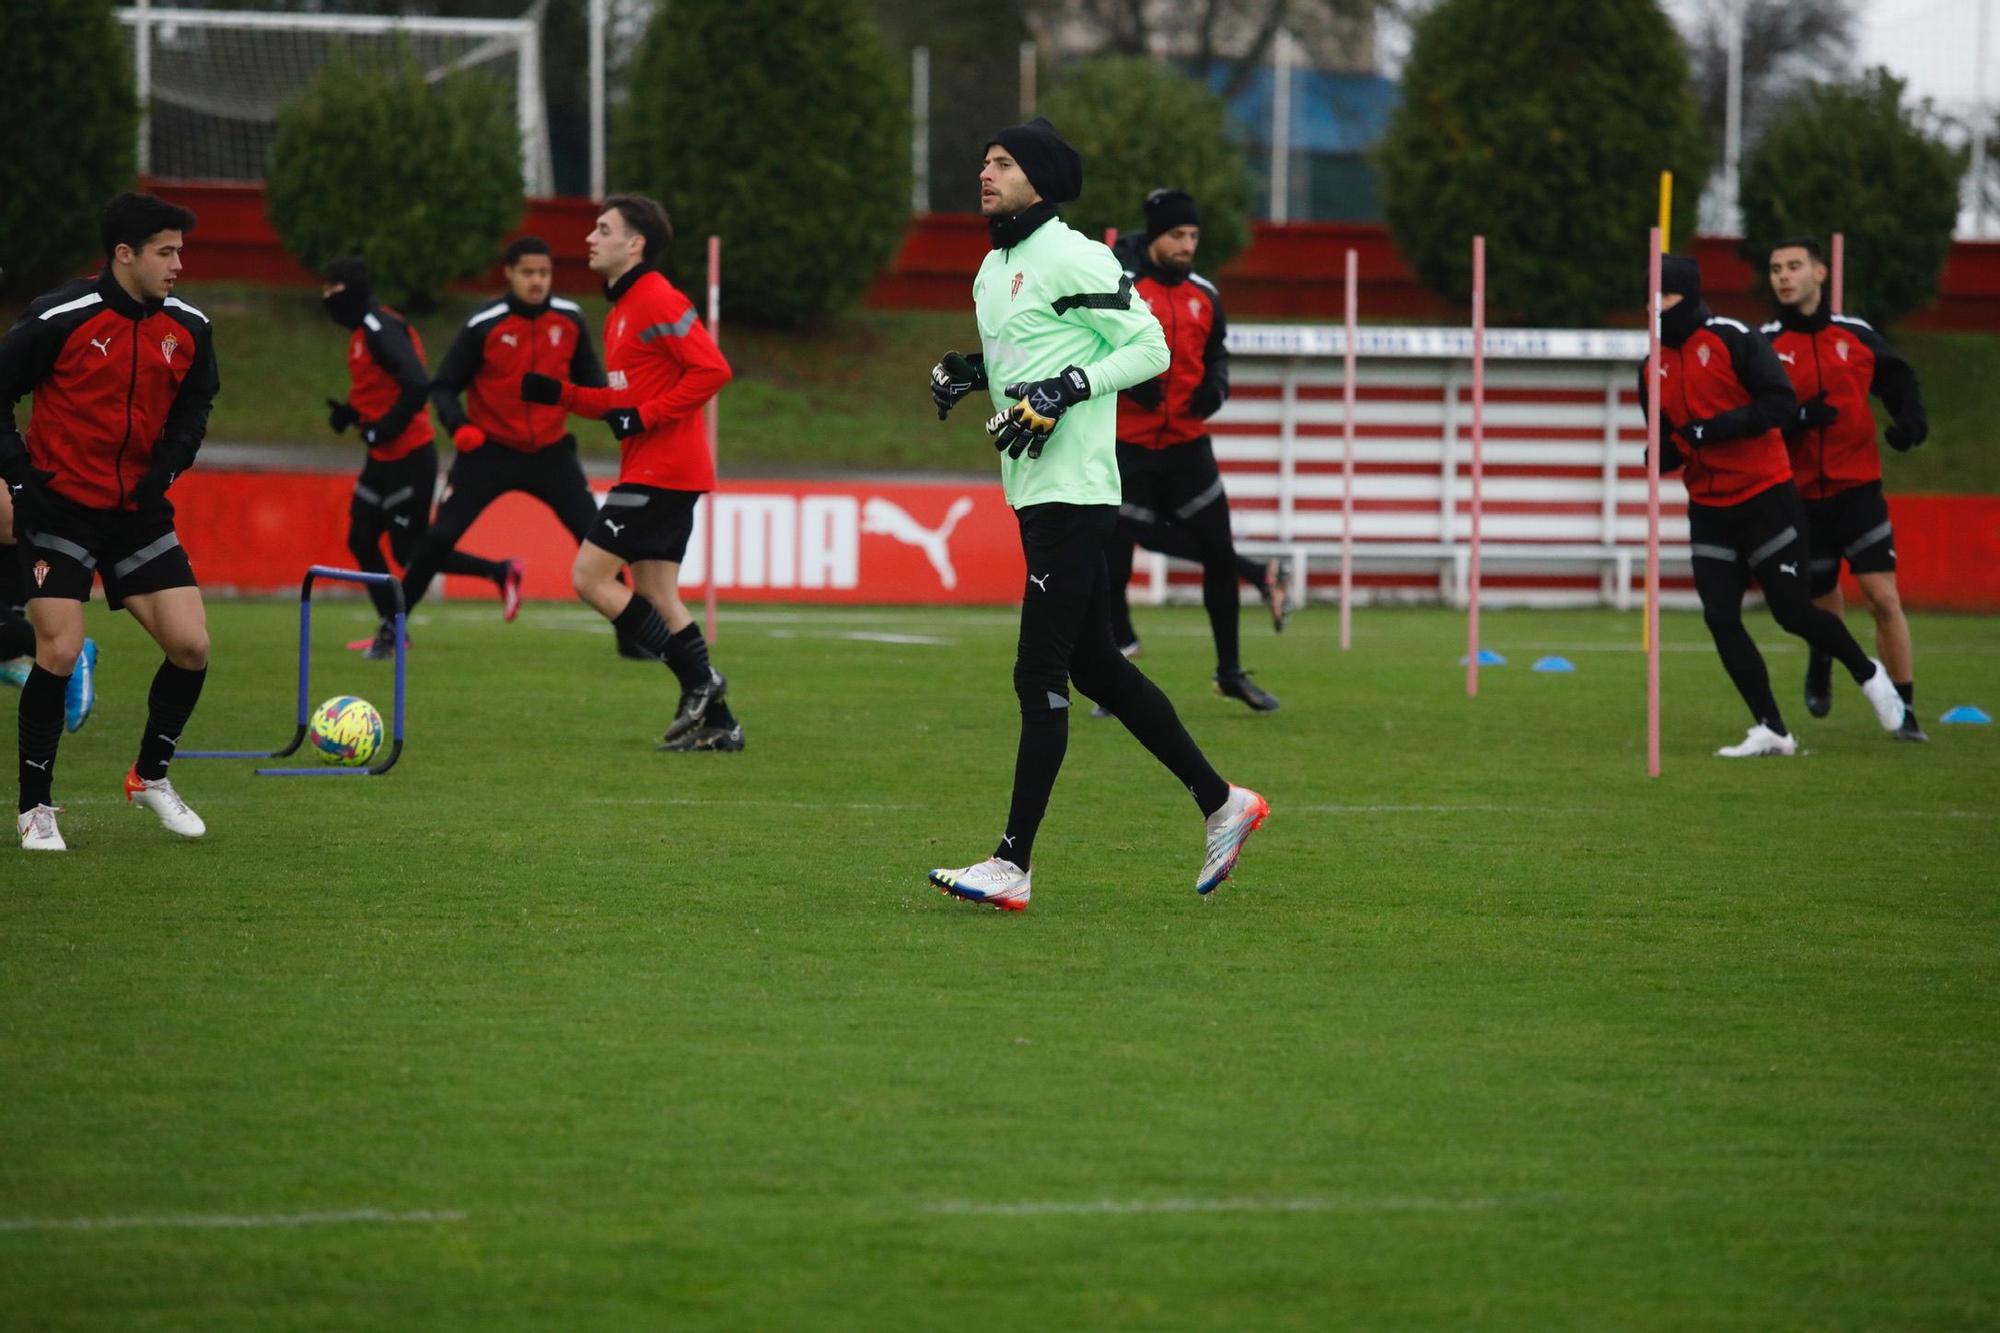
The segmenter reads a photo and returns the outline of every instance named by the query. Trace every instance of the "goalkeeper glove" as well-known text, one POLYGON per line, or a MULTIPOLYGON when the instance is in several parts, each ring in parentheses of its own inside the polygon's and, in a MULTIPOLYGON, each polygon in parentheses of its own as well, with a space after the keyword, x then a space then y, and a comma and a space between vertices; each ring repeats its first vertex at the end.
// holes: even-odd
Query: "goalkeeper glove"
POLYGON ((963 355, 956 351, 948 351, 933 368, 930 377, 930 390, 940 421, 945 420, 953 407, 970 392, 989 387, 981 354, 963 355))
POLYGON ((1006 387, 1004 396, 1017 399, 1013 407, 995 415, 987 424, 988 433, 994 436, 995 447, 1017 460, 1025 450, 1030 459, 1038 458, 1067 408, 1090 397, 1089 380, 1081 369, 1071 365, 1055 378, 1034 382, 1021 382, 1006 387))

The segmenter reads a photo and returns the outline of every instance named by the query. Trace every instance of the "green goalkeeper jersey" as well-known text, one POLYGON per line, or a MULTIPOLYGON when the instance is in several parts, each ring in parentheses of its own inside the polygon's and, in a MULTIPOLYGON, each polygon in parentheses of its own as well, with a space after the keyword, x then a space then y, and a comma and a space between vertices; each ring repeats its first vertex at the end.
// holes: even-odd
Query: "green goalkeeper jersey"
POLYGON ((1132 284, 1109 249, 1052 217, 1015 246, 990 251, 974 280, 975 307, 990 392, 996 412, 1012 406, 1005 387, 1055 377, 1074 364, 1086 373, 1091 397, 1065 411, 1039 458, 1001 456, 1002 481, 1009 504, 1016 508, 1048 502, 1116 506, 1122 498, 1115 443, 1118 392, 1160 375, 1169 365, 1169 351, 1161 328, 1145 302, 1133 299, 1132 284))

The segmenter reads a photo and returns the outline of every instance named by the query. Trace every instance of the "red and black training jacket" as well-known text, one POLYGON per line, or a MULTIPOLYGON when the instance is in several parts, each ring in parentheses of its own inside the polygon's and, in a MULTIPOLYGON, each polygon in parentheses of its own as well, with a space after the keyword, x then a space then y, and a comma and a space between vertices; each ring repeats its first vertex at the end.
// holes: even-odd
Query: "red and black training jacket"
MULTIPOLYGON (((1742 322, 1712 315, 1703 304, 1687 315, 1693 330, 1674 343, 1663 333, 1659 387, 1662 412, 1685 468, 1684 480, 1691 502, 1716 507, 1736 506, 1793 476, 1781 429, 1798 409, 1790 382, 1769 343, 1742 322)), ((1644 362, 1637 369, 1642 411, 1647 405, 1644 362)), ((1673 470, 1676 449, 1662 448, 1662 471, 1673 470)))
POLYGON ((1156 379, 1119 395, 1116 440, 1152 449, 1165 449, 1207 436, 1207 422, 1229 396, 1227 322, 1218 289, 1198 273, 1174 274, 1149 263, 1141 232, 1119 240, 1115 252, 1134 283, 1134 293, 1144 300, 1160 324, 1170 351, 1170 367, 1156 379))
POLYGON ((1875 420, 1867 398, 1879 395, 1899 424, 1925 420, 1916 373, 1864 319, 1829 314, 1824 305, 1810 316, 1789 308, 1762 327, 1802 403, 1822 395, 1839 416, 1823 428, 1796 424, 1787 434, 1793 470, 1803 496, 1818 500, 1878 480, 1882 475, 1875 420))
POLYGON ((350 379, 349 403, 360 415, 360 432, 372 460, 387 462, 402 458, 432 441, 434 432, 425 407, 430 380, 419 335, 396 310, 373 303, 351 335, 347 363, 350 379))
POLYGON ((15 432, 14 407, 32 393, 32 411, 25 438, 32 466, 53 476, 46 487, 74 504, 97 510, 135 509, 132 492, 159 453, 183 471, 200 447, 219 384, 210 322, 196 307, 173 295, 160 302, 134 299, 107 270, 94 279, 77 279, 36 300, 0 340, 0 404, 5 410, 4 431, 15 432))
POLYGON ((510 294, 470 316, 453 341, 430 387, 430 398, 447 430, 455 435, 468 424, 480 430, 487 441, 518 452, 534 453, 567 438, 567 408, 522 401, 519 385, 523 374, 536 372, 584 386, 601 387, 607 382, 579 304, 556 296, 541 305, 529 305, 510 294))

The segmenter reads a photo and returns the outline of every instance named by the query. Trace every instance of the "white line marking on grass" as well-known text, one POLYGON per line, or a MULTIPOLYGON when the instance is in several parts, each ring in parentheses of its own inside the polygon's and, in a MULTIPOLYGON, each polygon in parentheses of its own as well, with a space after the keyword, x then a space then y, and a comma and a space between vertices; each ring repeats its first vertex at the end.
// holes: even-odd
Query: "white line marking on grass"
POLYGON ((936 1214, 1005 1217, 1230 1213, 1426 1213, 1486 1211, 1534 1201, 1529 1199, 1405 1197, 1376 1197, 1264 1199, 1255 1198, 1123 1200, 988 1202, 956 1200, 929 1204, 926 1211, 936 1214))
POLYGON ((802 810, 842 810, 876 812, 916 810, 926 808, 917 804, 902 804, 855 802, 822 802, 745 798, 602 797, 595 796, 576 797, 576 803, 627 806, 763 807, 802 810))
MULTIPOLYGON (((1614 806, 1537 806, 1467 803, 1439 804, 1349 804, 1315 803, 1273 807, 1284 812, 1327 814, 1506 814, 1533 817, 1573 817, 1622 813, 1622 808, 1614 806)), ((1947 809, 1916 809, 1912 810, 1880 810, 1872 813, 1883 818, 1926 818, 1983 821, 2000 820, 2000 812, 1947 809)))
POLYGON ((264 1229, 351 1224, 430 1224, 463 1222, 469 1214, 460 1210, 419 1210, 398 1212, 372 1208, 282 1214, 172 1214, 152 1216, 61 1218, 0 1218, 0 1233, 150 1229, 264 1229))

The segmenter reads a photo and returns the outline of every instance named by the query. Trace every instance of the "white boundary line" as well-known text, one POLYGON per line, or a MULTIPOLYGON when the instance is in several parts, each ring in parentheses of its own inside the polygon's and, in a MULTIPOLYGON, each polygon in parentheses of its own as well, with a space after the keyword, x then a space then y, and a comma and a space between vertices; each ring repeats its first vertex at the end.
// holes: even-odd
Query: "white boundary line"
POLYGON ((464 1222, 469 1215, 461 1210, 418 1210, 397 1212, 373 1208, 282 1214, 173 1214, 150 1216, 59 1218, 0 1218, 0 1233, 73 1232, 148 1229, 267 1229, 346 1224, 431 1224, 464 1222))
POLYGON ((1227 1213, 1443 1213, 1485 1211, 1549 1201, 1557 1196, 1543 1195, 1517 1198, 1449 1198, 1418 1196, 1270 1198, 1251 1198, 1120 1200, 1106 1199, 1075 1201, 1051 1200, 1011 1202, 951 1200, 928 1204, 925 1211, 935 1214, 992 1217, 1079 1216, 1227 1213))
POLYGON ((928 808, 918 804, 795 801, 752 798, 702 798, 581 796, 574 799, 576 804, 631 806, 754 807, 802 810, 841 810, 875 812, 910 811, 928 808))

